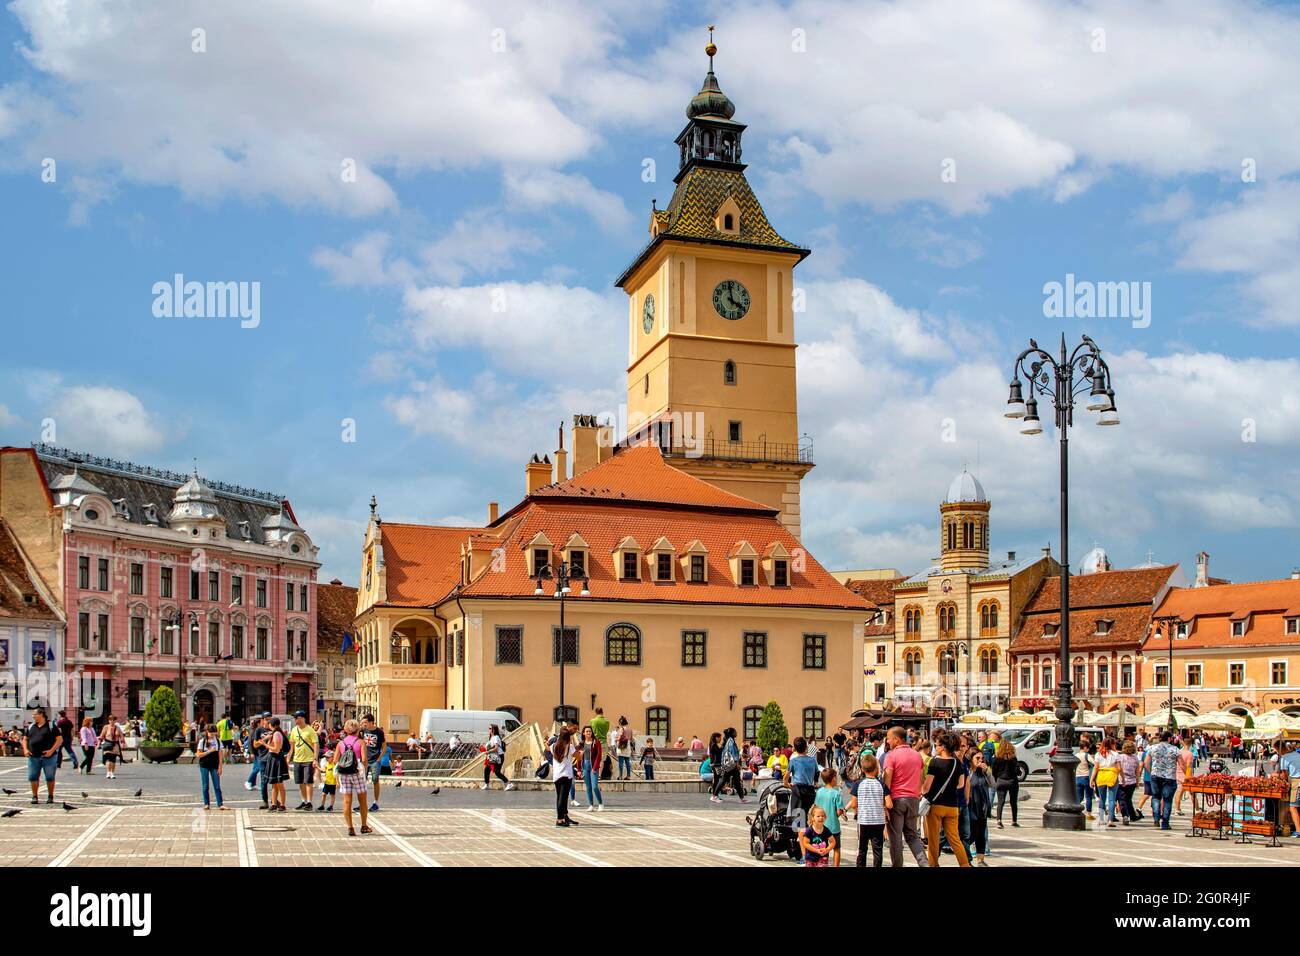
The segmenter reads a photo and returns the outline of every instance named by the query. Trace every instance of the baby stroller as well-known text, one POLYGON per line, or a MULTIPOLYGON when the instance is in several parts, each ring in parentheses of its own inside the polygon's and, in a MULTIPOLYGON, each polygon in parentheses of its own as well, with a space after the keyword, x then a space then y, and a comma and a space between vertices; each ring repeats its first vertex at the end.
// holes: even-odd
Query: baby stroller
POLYGON ((745 818, 750 825, 750 850, 756 859, 762 860, 767 853, 776 854, 784 852, 792 859, 798 858, 798 839, 793 828, 790 812, 793 802, 793 791, 782 783, 774 783, 765 788, 760 795, 756 814, 745 818))

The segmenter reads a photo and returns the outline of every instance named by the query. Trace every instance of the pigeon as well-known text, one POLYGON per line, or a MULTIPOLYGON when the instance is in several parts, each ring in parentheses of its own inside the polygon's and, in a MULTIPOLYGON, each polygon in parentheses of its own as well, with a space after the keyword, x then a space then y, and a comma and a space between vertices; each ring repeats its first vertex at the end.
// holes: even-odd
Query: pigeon
POLYGON ((400 781, 399 781, 395 783, 395 788, 400 789, 401 785, 402 785, 400 781))
POLYGON ((21 809, 14 808, 6 811, 0 815, 5 818, 11 818, 21 813, 21 809))
POLYGON ((440 793, 440 787, 436 786, 431 788, 430 795, 436 795, 440 793))
POLYGON ((141 797, 143 793, 143 789, 142 788, 137 790, 133 795, 137 798, 141 797))
POLYGON ((69 812, 73 811, 78 808, 65 802, 62 803, 62 808, 65 812, 69 812))
POLYGON ((83 799, 89 799, 89 794, 85 791, 81 791, 81 795, 83 799))
POLYGON ((2 788, 5 795, 14 795, 17 791, 10 789, 6 788, 2 788))

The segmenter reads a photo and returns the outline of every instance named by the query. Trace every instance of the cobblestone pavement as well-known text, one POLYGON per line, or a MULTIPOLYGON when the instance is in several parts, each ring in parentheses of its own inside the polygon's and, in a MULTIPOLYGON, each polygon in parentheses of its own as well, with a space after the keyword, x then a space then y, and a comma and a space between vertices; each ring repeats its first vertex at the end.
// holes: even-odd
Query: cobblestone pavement
MULTIPOLYGON (((23 813, 0 821, 0 865, 9 866, 535 866, 791 866, 786 860, 757 862, 749 854, 746 815, 755 803, 712 805, 703 794, 609 795, 604 813, 573 809, 578 829, 555 829, 551 795, 538 793, 442 789, 441 793, 384 786, 383 811, 372 818, 378 832, 364 837, 347 838, 341 812, 269 814, 258 809, 259 796, 244 790, 239 766, 226 768, 227 812, 203 812, 197 793, 197 770, 191 766, 126 766, 115 781, 62 772, 54 806, 30 807, 23 760, 0 759, 0 785, 17 793, 0 796, 0 809, 19 808, 23 813), (65 800, 77 809, 65 812, 60 805, 65 800)), ((1023 796, 1020 829, 992 829, 990 866, 1294 866, 1300 863, 1300 840, 1287 840, 1279 848, 1188 837, 1186 817, 1175 817, 1173 831, 1160 834, 1146 825, 1077 833, 1041 830, 1038 819, 1046 788, 1035 788, 1023 796)), ((856 849, 855 828, 847 826, 844 864, 851 865, 856 849)), ((289 787, 289 806, 296 804, 297 790, 289 787)), ((943 856, 941 865, 956 865, 951 856, 943 856)))

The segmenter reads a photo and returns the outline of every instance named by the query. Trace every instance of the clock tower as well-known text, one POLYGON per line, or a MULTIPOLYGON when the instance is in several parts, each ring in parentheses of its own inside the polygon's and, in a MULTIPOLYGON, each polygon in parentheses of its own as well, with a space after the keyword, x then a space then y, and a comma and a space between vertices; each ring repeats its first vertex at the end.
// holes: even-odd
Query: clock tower
POLYGON ((710 27, 709 68, 701 89, 686 108, 687 124, 675 140, 681 154, 674 192, 666 209, 651 208, 650 240, 615 283, 629 295, 629 342, 627 394, 629 440, 655 440, 674 466, 728 490, 779 509, 781 522, 799 535, 799 484, 812 465, 811 443, 798 431, 793 304, 793 269, 810 251, 783 238, 770 223, 743 173, 742 138, 746 126, 734 120, 735 106, 721 90, 713 69, 714 46, 710 27))

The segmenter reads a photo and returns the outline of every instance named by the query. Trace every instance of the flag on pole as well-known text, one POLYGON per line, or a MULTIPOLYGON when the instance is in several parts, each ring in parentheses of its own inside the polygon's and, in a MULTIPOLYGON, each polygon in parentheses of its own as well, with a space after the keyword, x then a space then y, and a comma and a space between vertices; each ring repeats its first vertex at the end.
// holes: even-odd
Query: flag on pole
POLYGON ((351 635, 345 632, 343 636, 341 652, 345 654, 350 652, 356 650, 356 646, 353 641, 351 635))

